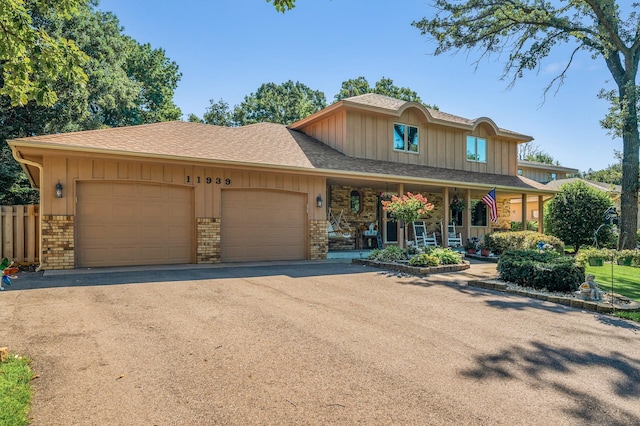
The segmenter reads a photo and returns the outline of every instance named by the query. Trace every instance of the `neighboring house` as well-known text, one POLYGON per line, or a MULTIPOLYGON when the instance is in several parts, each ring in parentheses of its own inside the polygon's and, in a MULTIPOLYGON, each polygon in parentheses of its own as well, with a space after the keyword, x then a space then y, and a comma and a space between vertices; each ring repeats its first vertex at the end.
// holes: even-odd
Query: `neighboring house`
MULTIPOLYGON (((540 183, 545 184, 558 180, 562 180, 573 177, 579 174, 579 170, 562 166, 543 163, 524 160, 518 160, 517 171, 518 176, 522 176, 533 180, 540 183)), ((527 221, 538 221, 542 210, 538 207, 538 201, 536 197, 530 197, 525 204, 527 207, 525 211, 527 221)), ((511 210, 511 221, 518 222, 522 222, 522 207, 523 203, 521 198, 516 198, 511 200, 510 204, 511 210)))
MULTIPOLYGON (((128 265, 235 262, 265 260, 325 259, 329 250, 361 248, 364 243, 362 228, 379 229, 381 243, 402 245, 405 227, 387 219, 379 200, 390 193, 423 193, 436 207, 424 217, 429 232, 440 233, 441 225, 455 220, 464 239, 509 227, 510 198, 537 197, 539 205, 555 191, 517 173, 517 146, 533 138, 499 127, 487 117, 470 120, 427 108, 417 102, 408 102, 372 94, 344 99, 290 126, 266 123, 230 128, 184 122, 172 122, 16 139, 8 143, 34 185, 41 190, 41 268, 47 269, 128 265), (480 199, 495 187, 498 204, 498 223, 490 223, 487 209, 480 199), (351 236, 329 238, 328 227, 330 217, 341 216, 351 236), (454 198, 465 202, 468 208, 454 216, 448 206, 454 198)), ((445 246, 448 241, 446 232, 438 237, 445 246)))

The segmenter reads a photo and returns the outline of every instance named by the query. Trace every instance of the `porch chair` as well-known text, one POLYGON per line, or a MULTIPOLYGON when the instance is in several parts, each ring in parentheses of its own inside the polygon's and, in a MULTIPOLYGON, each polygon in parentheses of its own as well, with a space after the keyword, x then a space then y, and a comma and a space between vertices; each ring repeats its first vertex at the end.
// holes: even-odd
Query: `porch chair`
POLYGON ((414 242, 417 247, 436 247, 437 245, 436 235, 434 231, 431 235, 427 233, 425 224, 421 221, 417 221, 413 222, 413 228, 414 242))
MULTIPOLYGON (((451 247, 458 247, 463 245, 461 233, 456 233, 455 224, 449 224, 448 227, 447 236, 448 234, 448 246, 451 247)), ((441 230, 443 226, 441 221, 441 230)))

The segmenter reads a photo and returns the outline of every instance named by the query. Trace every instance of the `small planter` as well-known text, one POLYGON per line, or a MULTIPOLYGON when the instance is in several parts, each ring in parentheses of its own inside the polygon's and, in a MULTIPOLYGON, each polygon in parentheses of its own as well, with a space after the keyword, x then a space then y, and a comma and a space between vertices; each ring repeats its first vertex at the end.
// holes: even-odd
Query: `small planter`
POLYGON ((600 258, 589 258, 588 261, 589 265, 592 266, 603 266, 604 264, 604 259, 600 258))
POLYGON ((626 266, 631 266, 632 259, 630 258, 618 258, 617 260, 617 264, 619 265, 626 266))
POLYGON ((476 249, 466 249, 467 253, 470 254, 476 254, 477 250, 476 252, 476 249))
POLYGON ((490 252, 490 250, 488 249, 481 249, 481 255, 487 257, 485 256, 489 256, 490 252))

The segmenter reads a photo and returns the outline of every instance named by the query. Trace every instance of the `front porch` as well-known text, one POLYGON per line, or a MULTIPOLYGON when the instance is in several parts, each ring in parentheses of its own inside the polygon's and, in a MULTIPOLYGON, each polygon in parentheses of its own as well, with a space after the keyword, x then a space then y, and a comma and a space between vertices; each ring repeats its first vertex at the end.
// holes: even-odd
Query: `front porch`
MULTIPOLYGON (((468 239, 475 237, 481 240, 488 232, 509 230, 511 225, 511 198, 525 199, 532 194, 496 189, 497 209, 498 213, 497 222, 490 222, 487 206, 480 200, 490 190, 477 188, 465 188, 453 186, 432 186, 400 183, 394 184, 376 182, 340 181, 328 180, 325 198, 327 219, 340 217, 342 232, 329 232, 328 243, 328 258, 333 258, 343 252, 350 256, 375 249, 395 245, 405 248, 405 234, 411 242, 414 238, 412 225, 407 226, 394 220, 383 210, 381 200, 409 192, 423 194, 434 206, 433 210, 426 212, 421 218, 428 234, 435 234, 438 246, 459 246, 459 244, 450 244, 449 238, 448 225, 455 225, 455 233, 461 235, 462 245, 468 239), (452 205, 464 205, 463 210, 453 211, 452 205)), ((535 194, 541 212, 543 205, 543 196, 535 194)), ((544 224, 539 220, 539 232, 544 224)), ((329 225, 329 231, 337 231, 329 225)))

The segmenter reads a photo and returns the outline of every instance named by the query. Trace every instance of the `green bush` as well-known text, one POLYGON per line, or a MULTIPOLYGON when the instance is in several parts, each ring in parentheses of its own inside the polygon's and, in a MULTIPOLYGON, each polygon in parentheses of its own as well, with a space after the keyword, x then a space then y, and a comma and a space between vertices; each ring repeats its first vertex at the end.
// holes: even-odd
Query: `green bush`
POLYGON ((383 249, 375 249, 369 254, 368 259, 383 262, 395 262, 403 260, 407 260, 407 256, 404 250, 396 246, 389 246, 383 249))
POLYGON ((409 262, 410 266, 428 266, 426 267, 438 266, 440 263, 440 259, 434 255, 426 253, 422 253, 411 258, 409 262))
POLYGON ((579 286, 585 280, 584 268, 575 264, 574 258, 561 255, 557 252, 547 251, 541 252, 533 250, 528 251, 520 250, 506 250, 500 257, 497 268, 501 279, 523 286, 559 292, 569 292, 577 290, 579 286))
POLYGON ((575 259, 576 263, 581 266, 586 266, 590 259, 594 259, 611 260, 611 251, 607 249, 598 249, 591 247, 583 248, 576 254, 575 259))
MULTIPOLYGON (((533 231, 537 231, 538 229, 538 222, 536 221, 527 221, 526 224, 527 229, 525 230, 533 231)), ((520 222, 512 221, 511 223, 510 230, 515 232, 516 231, 522 231, 522 222, 520 222)))
POLYGON ((539 242, 552 246, 555 251, 559 253, 564 253, 564 244, 558 238, 532 231, 519 231, 515 232, 495 232, 485 235, 483 246, 496 254, 500 254, 508 250, 536 250, 539 242))
POLYGON ((429 252, 438 259, 440 264, 446 265, 451 264, 458 264, 462 263, 462 259, 461 255, 457 252, 455 252, 449 248, 445 248, 437 247, 439 248, 434 248, 429 252))

